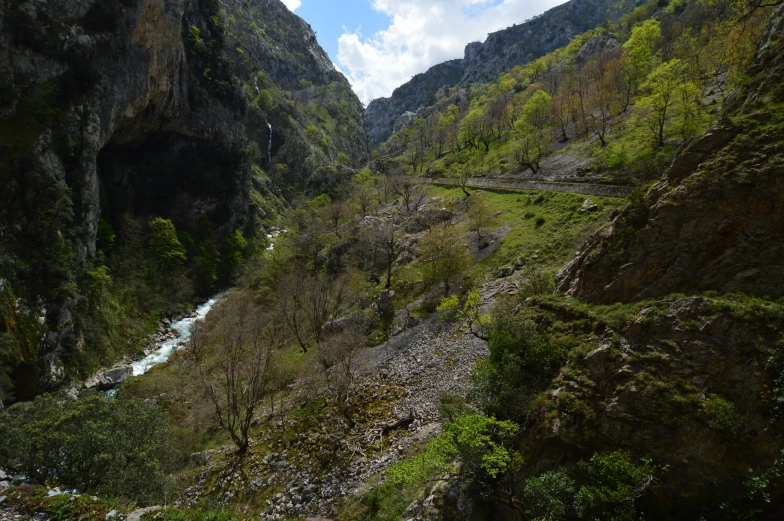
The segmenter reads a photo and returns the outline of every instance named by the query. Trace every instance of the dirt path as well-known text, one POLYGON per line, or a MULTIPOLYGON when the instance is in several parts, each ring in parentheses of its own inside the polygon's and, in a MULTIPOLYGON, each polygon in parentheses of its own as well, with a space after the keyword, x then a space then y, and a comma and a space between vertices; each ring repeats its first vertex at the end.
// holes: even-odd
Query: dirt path
MULTIPOLYGON (((512 191, 523 190, 538 190, 564 192, 610 197, 626 197, 631 191, 633 187, 620 185, 606 185, 602 184, 532 181, 516 181, 504 179, 480 178, 475 178, 468 181, 468 187, 492 190, 508 190, 512 191)), ((415 182, 440 186, 453 187, 458 186, 455 180, 447 178, 418 178, 415 182)))

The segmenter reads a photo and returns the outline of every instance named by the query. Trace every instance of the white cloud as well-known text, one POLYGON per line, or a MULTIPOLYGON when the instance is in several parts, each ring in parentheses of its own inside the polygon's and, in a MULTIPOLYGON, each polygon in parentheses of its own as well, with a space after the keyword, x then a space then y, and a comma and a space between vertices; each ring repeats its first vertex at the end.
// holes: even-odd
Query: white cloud
POLYGON ((462 58, 465 45, 473 41, 484 41, 488 33, 520 23, 566 0, 372 0, 374 9, 389 16, 391 20, 390 26, 368 38, 363 37, 361 33, 347 31, 339 38, 338 63, 349 79, 361 100, 365 103, 378 97, 389 96, 396 87, 409 80, 413 75, 424 71, 436 64, 451 59, 462 58))
POLYGON ((285 4, 287 8, 293 12, 298 8, 301 6, 301 0, 282 0, 282 3, 285 4))

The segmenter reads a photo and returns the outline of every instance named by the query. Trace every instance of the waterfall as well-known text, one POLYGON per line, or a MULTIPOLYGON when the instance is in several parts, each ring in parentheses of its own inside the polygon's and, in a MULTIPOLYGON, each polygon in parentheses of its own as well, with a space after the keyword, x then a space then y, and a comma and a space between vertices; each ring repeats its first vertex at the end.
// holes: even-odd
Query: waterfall
POLYGON ((267 123, 269 130, 268 152, 268 163, 267 165, 268 169, 271 163, 271 159, 272 139, 272 127, 271 125, 268 121, 267 123))

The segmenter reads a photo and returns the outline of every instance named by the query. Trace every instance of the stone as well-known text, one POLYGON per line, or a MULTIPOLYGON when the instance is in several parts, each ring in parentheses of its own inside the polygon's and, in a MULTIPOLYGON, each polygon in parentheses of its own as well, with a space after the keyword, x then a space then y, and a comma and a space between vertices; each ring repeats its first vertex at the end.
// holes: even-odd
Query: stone
POLYGON ((101 390, 108 390, 114 388, 133 375, 133 368, 130 366, 121 366, 110 369, 102 374, 99 380, 98 387, 101 390))
POLYGON ((147 513, 155 512, 159 511, 164 508, 160 506, 149 506, 151 507, 141 508, 137 509, 128 514, 126 521, 140 521, 143 515, 147 513))
POLYGON ((499 268, 496 273, 496 278, 505 278, 511 276, 515 271, 515 267, 512 265, 506 265, 499 268))
POLYGON ((204 451, 191 454, 191 459, 195 465, 200 466, 205 466, 216 450, 212 449, 210 450, 204 451))

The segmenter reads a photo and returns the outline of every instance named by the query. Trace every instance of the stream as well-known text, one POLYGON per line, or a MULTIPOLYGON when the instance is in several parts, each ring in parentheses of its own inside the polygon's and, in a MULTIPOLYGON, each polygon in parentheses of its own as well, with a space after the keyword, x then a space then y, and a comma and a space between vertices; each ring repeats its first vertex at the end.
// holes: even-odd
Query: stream
MULTIPOLYGON (((191 329, 194 323, 198 321, 203 320, 217 302, 221 301, 225 297, 225 292, 210 299, 196 308, 195 313, 171 323, 170 328, 180 334, 175 338, 163 341, 161 347, 153 351, 148 355, 141 359, 132 363, 132 376, 139 376, 144 374, 151 368, 162 363, 167 362, 171 355, 177 351, 180 346, 187 343, 191 335, 191 329)), ((284 234, 286 231, 276 228, 272 228, 267 236, 269 243, 268 250, 272 250, 275 244, 275 240, 280 234, 284 234)))
POLYGON ((171 329, 176 330, 179 334, 178 338, 170 339, 163 342, 160 347, 141 359, 132 363, 131 366, 133 370, 132 376, 137 376, 142 375, 154 366, 166 362, 173 353, 177 351, 178 346, 187 342, 191 335, 191 328, 194 323, 204 318, 212 308, 222 297, 215 296, 196 308, 195 315, 191 315, 174 322, 170 326, 171 329))

